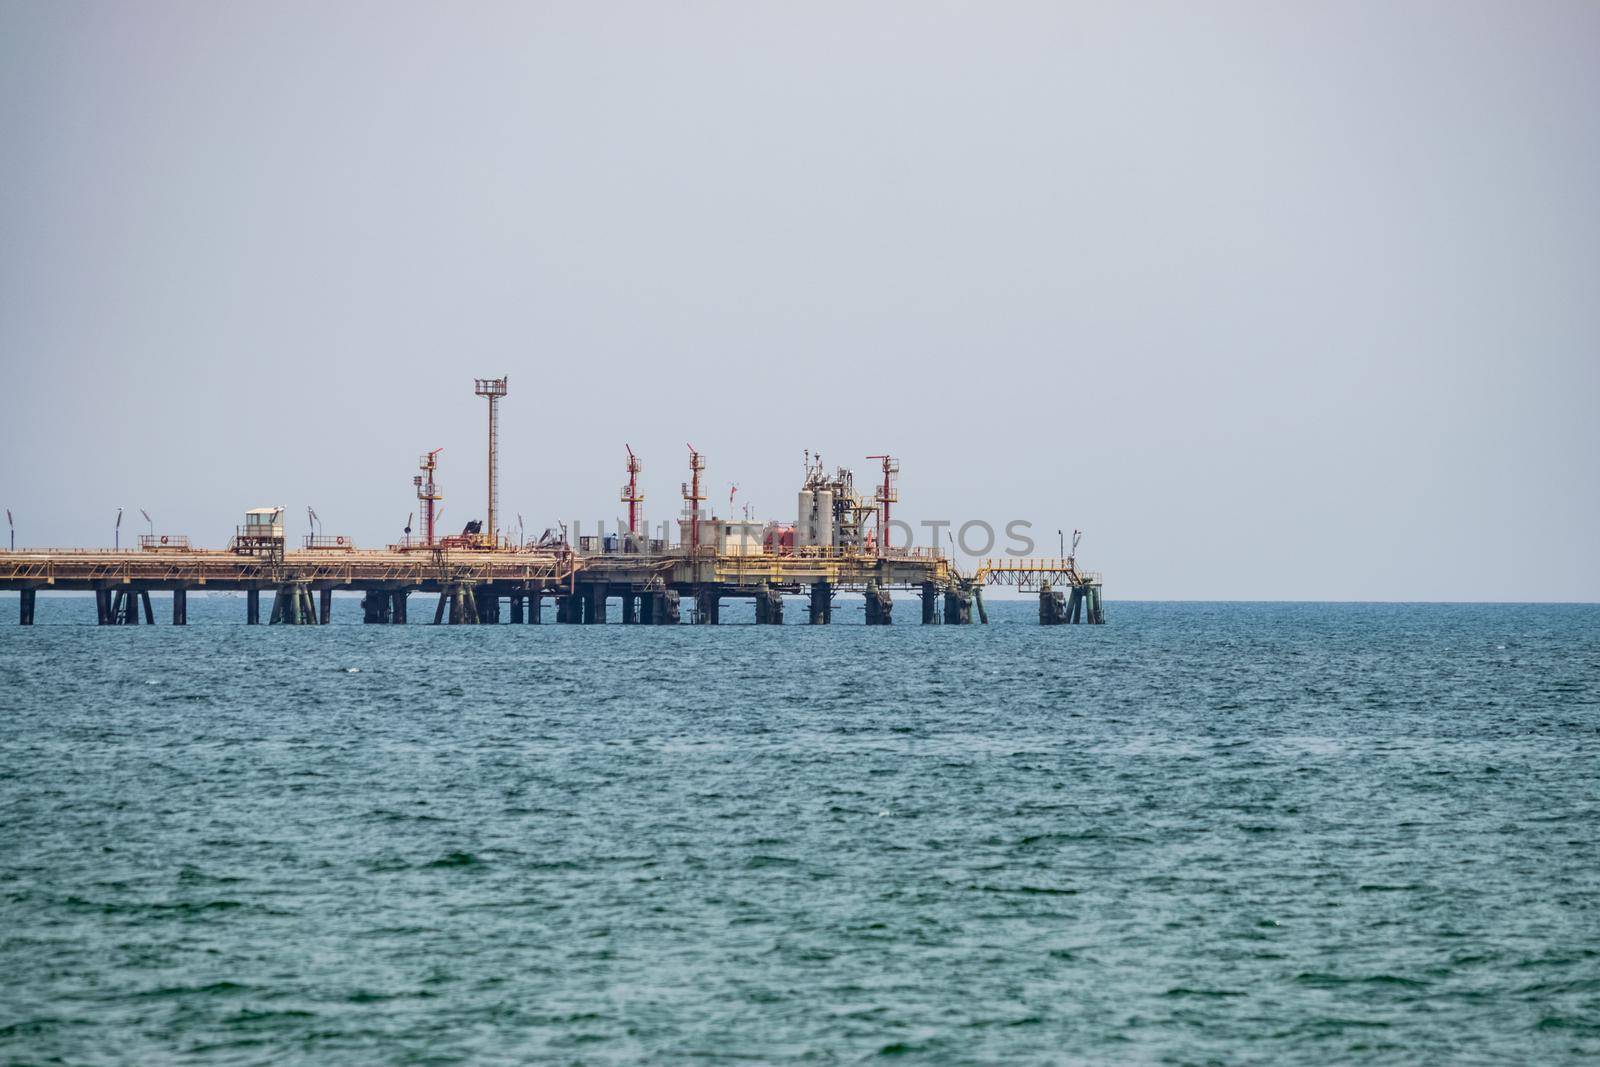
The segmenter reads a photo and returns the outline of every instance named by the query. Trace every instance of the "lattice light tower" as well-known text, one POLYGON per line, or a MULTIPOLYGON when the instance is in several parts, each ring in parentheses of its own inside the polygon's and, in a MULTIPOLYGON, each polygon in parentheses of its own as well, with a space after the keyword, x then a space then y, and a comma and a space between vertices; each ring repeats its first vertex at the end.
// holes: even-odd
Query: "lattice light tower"
POLYGON ((491 546, 498 543, 496 520, 497 505, 498 457, 497 407, 499 399, 507 394, 508 377, 494 379, 475 379, 475 394, 488 399, 488 464, 487 509, 484 537, 491 546))

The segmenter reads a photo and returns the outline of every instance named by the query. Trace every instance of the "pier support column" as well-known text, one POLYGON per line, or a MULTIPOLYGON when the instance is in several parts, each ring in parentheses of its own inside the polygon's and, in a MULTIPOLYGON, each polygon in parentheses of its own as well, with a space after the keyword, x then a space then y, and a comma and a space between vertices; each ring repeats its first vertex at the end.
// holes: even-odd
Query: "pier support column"
POLYGON ((148 590, 142 589, 139 593, 139 597, 142 604, 145 623, 148 625, 154 625, 154 614, 150 599, 148 590))
POLYGON ((922 611, 922 625, 935 625, 939 623, 938 606, 938 586, 932 582, 924 582, 921 589, 922 611))
POLYGON ((514 591, 509 598, 509 624, 524 624, 524 595, 514 591))
POLYGON ((573 622, 575 598, 567 594, 559 594, 555 596, 556 620, 557 624, 567 624, 573 622))
POLYGON ((720 596, 716 591, 702 588, 696 592, 696 622, 700 624, 718 624, 720 620, 720 596))
POLYGON ((641 594, 641 623, 647 625, 677 625, 680 621, 680 613, 679 594, 675 591, 652 591, 641 594))
POLYGON ((474 591, 474 605, 476 609, 479 622, 485 624, 497 624, 500 620, 500 598, 497 589, 488 583, 477 585, 474 591))
POLYGON ((36 589, 21 589, 19 593, 19 625, 30 626, 34 624, 34 619, 36 600, 36 589))
POLYGON ((115 622, 112 612, 112 591, 105 588, 96 588, 95 593, 97 612, 97 620, 99 625, 109 625, 115 622))
POLYGON ((325 587, 319 590, 319 624, 326 625, 331 624, 332 598, 332 587, 325 587))
POLYGON ((123 625, 137 625, 140 621, 139 614, 138 591, 130 589, 121 593, 123 600, 123 625))
POLYGON ((637 596, 631 591, 623 591, 621 595, 622 616, 621 621, 624 625, 638 623, 637 604, 637 596))
POLYGON ((781 592, 774 589, 765 589, 758 592, 755 603, 756 609, 756 620, 758 624, 773 625, 783 625, 783 601, 781 592))
POLYGON ((809 620, 811 624, 826 624, 831 623, 832 590, 830 582, 820 581, 812 584, 810 591, 809 620))
POLYGON ((607 620, 608 586, 603 583, 596 583, 589 586, 584 597, 584 622, 591 624, 605 624, 607 620))
POLYGON ((187 625, 187 592, 185 588, 180 587, 173 590, 172 601, 172 624, 176 626, 187 625))
POLYGON ((1102 599, 1102 589, 1099 584, 1088 586, 1088 623, 1095 625, 1104 625, 1104 613, 1102 599))
POLYGON ((986 610, 983 600, 983 594, 981 585, 974 585, 971 590, 972 602, 977 611, 979 623, 983 625, 988 625, 988 620, 986 610))
POLYGON ((270 624, 296 625, 315 624, 316 618, 314 607, 309 588, 303 584, 290 584, 279 588, 275 599, 270 624))
POLYGON ((542 620, 542 591, 534 591, 528 596, 527 615, 526 624, 540 624, 542 620))
POLYGON ((260 590, 252 588, 246 591, 247 611, 247 625, 258 625, 260 621, 260 590))
POLYGON ((391 591, 391 606, 390 623, 405 625, 408 620, 408 603, 409 591, 402 589, 391 591))
POLYGON ((944 623, 948 625, 966 625, 971 623, 971 612, 972 594, 966 589, 954 583, 944 589, 944 623))
POLYGON ((1053 589, 1049 583, 1042 583, 1039 595, 1039 619, 1042 626, 1058 625, 1066 621, 1066 613, 1063 593, 1053 589))
POLYGON ((1081 622, 1081 615, 1083 604, 1083 589, 1075 585, 1071 590, 1065 610, 1063 621, 1067 623, 1076 624, 1081 622))
POLYGON ((390 621, 391 598, 388 590, 370 589, 365 592, 363 599, 363 622, 367 624, 384 624, 390 621))
POLYGON ((868 585, 866 592, 866 625, 891 625, 893 604, 891 591, 881 588, 874 583, 868 585))

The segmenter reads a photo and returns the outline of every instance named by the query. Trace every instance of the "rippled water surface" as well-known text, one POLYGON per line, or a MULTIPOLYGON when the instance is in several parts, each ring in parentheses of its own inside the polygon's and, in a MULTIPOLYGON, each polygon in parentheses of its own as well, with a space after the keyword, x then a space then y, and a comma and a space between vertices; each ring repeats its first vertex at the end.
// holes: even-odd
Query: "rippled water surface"
POLYGON ((860 603, 843 600, 834 627, 363 627, 357 601, 339 599, 332 628, 244 627, 242 599, 190 599, 190 627, 95 628, 91 599, 41 598, 37 627, 18 628, 14 596, 0 606, 0 1062, 394 1063, 675 1061, 679 1059, 1168 1062, 1561 1062, 1600 1055, 1600 607, 1111 604, 1109 626, 1039 629, 1033 603, 996 604, 989 628, 911 626, 915 604, 902 594, 895 627, 862 629, 860 603))

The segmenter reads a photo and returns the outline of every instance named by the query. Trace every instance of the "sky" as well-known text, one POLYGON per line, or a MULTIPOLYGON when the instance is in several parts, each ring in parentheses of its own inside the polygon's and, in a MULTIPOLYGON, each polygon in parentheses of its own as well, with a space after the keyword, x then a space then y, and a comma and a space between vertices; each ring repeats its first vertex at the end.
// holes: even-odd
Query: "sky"
POLYGON ((901 519, 1030 523, 1041 554, 1076 527, 1111 599, 1600 600, 1600 6, 1591 2, 1063 3, 248 3, 0 1, 0 504, 14 511, 18 545, 109 546, 119 505, 126 535, 152 528, 221 548, 249 506, 285 505, 294 536, 312 505, 332 533, 375 547, 396 538, 413 510, 417 454, 439 447, 446 528, 484 515, 484 412, 472 378, 503 375, 500 511, 532 532, 559 521, 615 521, 629 443, 642 459, 647 514, 656 523, 678 513, 690 442, 705 454, 712 504, 792 521, 805 448, 870 482, 875 453, 900 459, 901 519))

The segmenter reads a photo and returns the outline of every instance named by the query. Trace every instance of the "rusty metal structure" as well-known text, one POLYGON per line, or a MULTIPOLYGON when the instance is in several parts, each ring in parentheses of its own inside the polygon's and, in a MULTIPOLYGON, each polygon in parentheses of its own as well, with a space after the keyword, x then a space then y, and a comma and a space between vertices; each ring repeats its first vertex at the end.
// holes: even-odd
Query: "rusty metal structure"
MULTIPOLYGON (((422 504, 424 517, 424 535, 421 547, 431 549, 436 543, 436 503, 443 498, 442 488, 436 484, 437 457, 442 448, 437 448, 420 456, 419 463, 420 474, 412 476, 417 498, 422 504)), ((409 532, 406 544, 397 547, 410 548, 409 532)))
POLYGON ((898 494, 896 484, 900 468, 897 460, 887 455, 875 455, 866 458, 881 460, 883 481, 874 494, 878 505, 878 525, 877 546, 880 554, 887 550, 889 543, 891 504, 898 501, 898 494))
POLYGON ((685 521, 687 525, 687 542, 691 556, 699 555, 703 515, 701 504, 707 499, 701 490, 700 479, 701 472, 705 469, 705 462, 702 454, 689 443, 691 482, 681 484, 685 507, 685 521))
POLYGON ((638 487, 638 476, 642 468, 640 461, 629 445, 625 445, 628 457, 627 470, 629 477, 621 492, 621 502, 628 504, 628 535, 630 540, 635 540, 642 534, 639 528, 640 512, 639 506, 645 497, 638 487))

